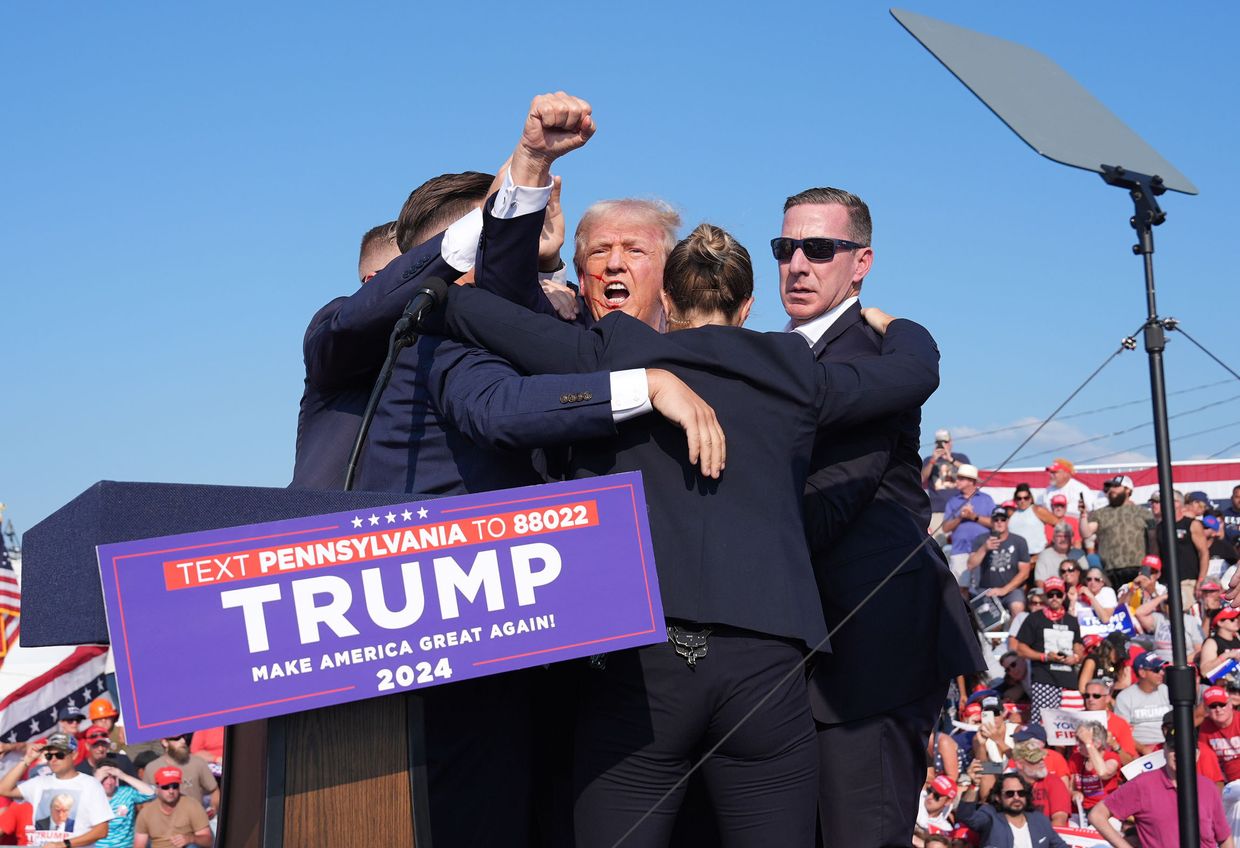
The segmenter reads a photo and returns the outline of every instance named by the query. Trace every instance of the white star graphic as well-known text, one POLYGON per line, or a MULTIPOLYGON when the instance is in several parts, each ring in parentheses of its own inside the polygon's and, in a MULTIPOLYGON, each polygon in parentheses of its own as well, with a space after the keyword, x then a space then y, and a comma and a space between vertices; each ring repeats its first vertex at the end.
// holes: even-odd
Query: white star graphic
POLYGON ((354 517, 351 522, 355 529, 360 529, 363 522, 361 517, 354 517))
POLYGON ((40 732, 42 726, 37 722, 37 717, 32 719, 30 723, 31 733, 36 734, 40 732))
POLYGON ((368 517, 369 523, 373 526, 379 524, 379 515, 373 514, 368 517))
POLYGON ((387 523, 392 524, 390 523, 395 523, 396 516, 393 512, 389 511, 384 517, 387 523))
POLYGON ((407 522, 411 520, 413 513, 406 508, 401 514, 402 519, 407 522))
POLYGON ((417 512, 419 518, 424 519, 428 517, 428 510, 424 507, 419 509, 417 512))

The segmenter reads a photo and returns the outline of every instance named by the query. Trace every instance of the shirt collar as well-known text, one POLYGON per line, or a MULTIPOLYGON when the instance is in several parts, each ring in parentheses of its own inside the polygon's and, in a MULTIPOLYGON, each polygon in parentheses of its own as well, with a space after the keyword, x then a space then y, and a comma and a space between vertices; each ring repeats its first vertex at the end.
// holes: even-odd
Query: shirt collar
POLYGON ((811 347, 816 344, 819 340, 832 326, 844 311, 859 301, 859 296, 851 296, 833 308, 807 321, 797 324, 791 319, 785 327, 785 332, 795 332, 803 336, 811 347))

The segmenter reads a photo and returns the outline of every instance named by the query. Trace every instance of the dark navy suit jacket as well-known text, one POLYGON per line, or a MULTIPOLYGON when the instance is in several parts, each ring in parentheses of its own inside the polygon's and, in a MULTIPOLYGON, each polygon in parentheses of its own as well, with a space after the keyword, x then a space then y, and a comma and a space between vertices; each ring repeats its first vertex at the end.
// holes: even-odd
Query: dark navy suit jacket
MULTIPOLYGON (((522 377, 505 361, 479 348, 425 333, 417 344, 402 351, 376 412, 358 468, 357 489, 450 495, 535 484, 544 482, 530 449, 614 435, 609 373, 522 377)), ((532 291, 542 296, 537 283, 538 234, 543 223, 543 211, 503 220, 490 215, 494 196, 485 204, 483 231, 477 262, 476 284, 511 299, 532 291)), ((378 302, 389 321, 379 321, 384 343, 410 292, 406 286, 391 312, 385 299, 378 302)))
POLYGON ((442 233, 399 256, 351 296, 335 298, 317 312, 309 323, 302 345, 306 373, 298 420, 294 471, 291 486, 296 488, 337 489, 343 488, 345 469, 369 394, 385 358, 390 331, 414 292, 430 277, 437 276, 451 283, 462 275, 441 258, 442 233))
MULTIPOLYGON (((872 716, 928 696, 936 686, 945 692, 949 678, 985 667, 958 588, 937 545, 926 541, 930 513, 928 497, 920 484, 920 402, 862 427, 822 434, 815 448, 805 502, 805 519, 827 626, 833 629, 907 556, 897 575, 831 637, 832 653, 818 657, 810 679, 811 704, 817 720, 830 724, 872 716)), ((812 349, 819 363, 860 363, 879 354, 884 341, 864 320, 856 303, 842 313, 812 349)))
POLYGON ((664 610, 669 618, 724 624, 817 645, 826 634, 801 523, 801 504, 815 432, 821 427, 854 425, 896 409, 919 405, 936 388, 938 353, 928 332, 909 321, 892 323, 884 355, 854 364, 818 365, 802 338, 714 326, 663 335, 625 314, 609 315, 588 331, 524 309, 480 291, 456 289, 450 293, 445 318, 449 335, 491 349, 528 373, 559 373, 606 368, 664 367, 674 372, 715 409, 728 440, 727 467, 719 481, 703 479, 689 463, 684 433, 660 416, 649 415, 620 424, 618 437, 575 444, 572 452, 571 475, 582 477, 634 470, 642 471, 664 610))

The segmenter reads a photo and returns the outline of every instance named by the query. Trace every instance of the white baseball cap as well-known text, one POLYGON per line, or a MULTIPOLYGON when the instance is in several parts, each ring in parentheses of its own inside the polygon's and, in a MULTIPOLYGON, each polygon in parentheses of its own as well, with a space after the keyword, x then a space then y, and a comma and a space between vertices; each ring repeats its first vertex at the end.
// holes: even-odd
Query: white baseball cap
POLYGON ((979 479, 979 475, 977 467, 971 464, 962 464, 957 468, 956 475, 958 477, 965 477, 970 478, 976 481, 979 479))

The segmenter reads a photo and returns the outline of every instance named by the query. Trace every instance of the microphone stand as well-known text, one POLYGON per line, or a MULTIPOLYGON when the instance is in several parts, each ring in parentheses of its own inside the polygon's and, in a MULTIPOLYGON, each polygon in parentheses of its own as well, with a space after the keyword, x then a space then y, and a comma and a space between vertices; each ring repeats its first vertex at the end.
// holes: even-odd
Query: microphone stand
POLYGON ((414 313, 414 304, 422 296, 433 293, 426 287, 416 292, 407 304, 400 319, 396 323, 390 336, 387 355, 363 413, 362 418, 346 469, 344 491, 352 491, 358 462, 381 395, 389 383, 397 357, 402 350, 415 344, 419 337, 416 328, 427 306, 434 303, 425 304, 414 313))

